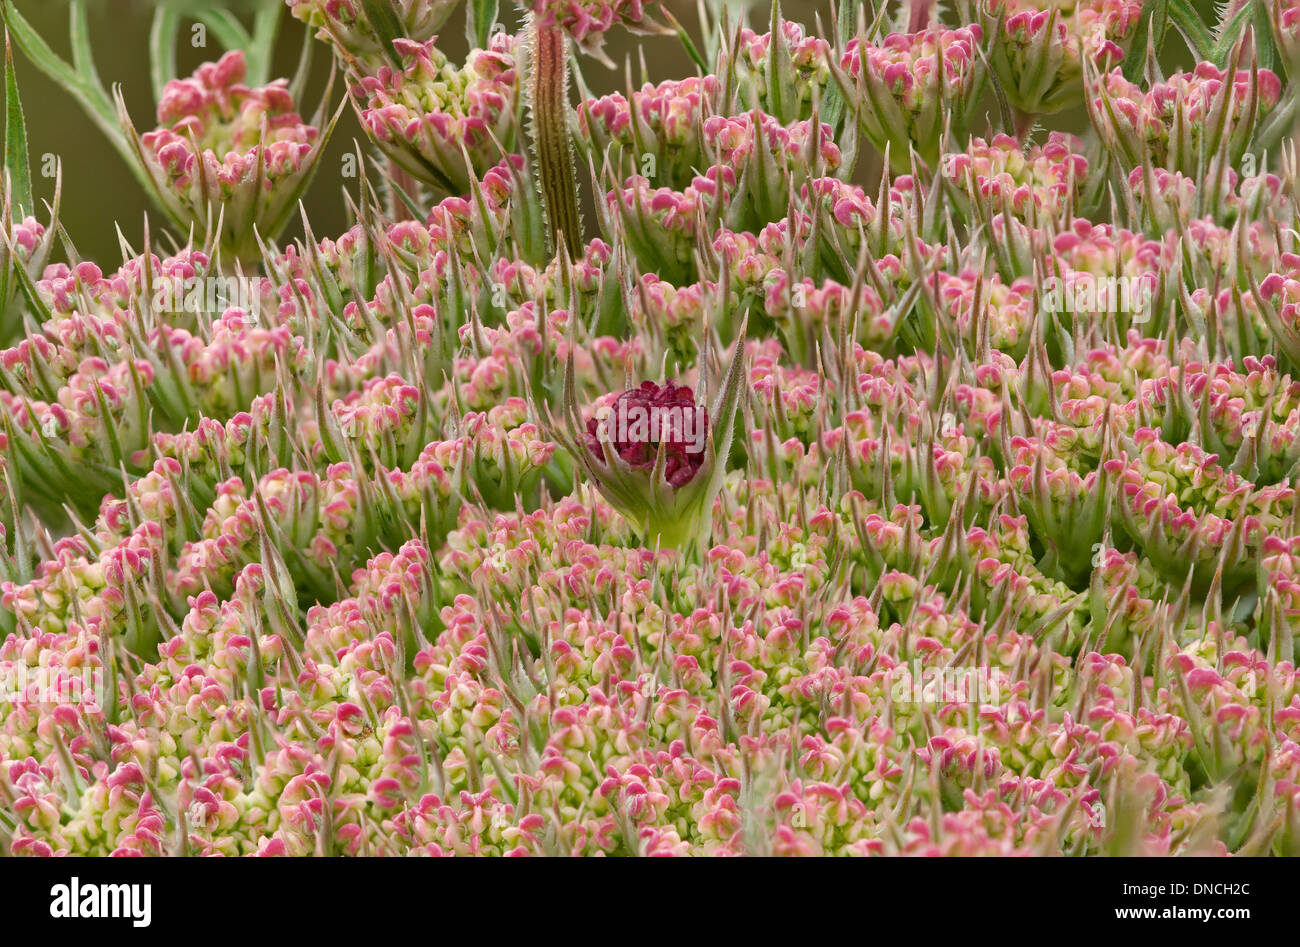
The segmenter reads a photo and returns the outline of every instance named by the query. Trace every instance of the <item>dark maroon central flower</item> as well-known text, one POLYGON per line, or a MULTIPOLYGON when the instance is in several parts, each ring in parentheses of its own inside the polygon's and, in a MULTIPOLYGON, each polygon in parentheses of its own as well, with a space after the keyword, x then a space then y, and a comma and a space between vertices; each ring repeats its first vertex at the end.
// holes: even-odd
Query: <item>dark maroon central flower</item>
MULTIPOLYGON (((666 452, 665 477, 670 485, 679 488, 689 482, 704 463, 708 429, 707 411, 695 404, 692 388, 669 382, 662 386, 646 380, 637 388, 624 391, 614 402, 604 422, 609 440, 624 463, 635 469, 652 470, 661 444, 666 452)), ((596 418, 588 419, 585 440, 586 448, 601 461, 608 462, 599 431, 602 422, 596 418)))

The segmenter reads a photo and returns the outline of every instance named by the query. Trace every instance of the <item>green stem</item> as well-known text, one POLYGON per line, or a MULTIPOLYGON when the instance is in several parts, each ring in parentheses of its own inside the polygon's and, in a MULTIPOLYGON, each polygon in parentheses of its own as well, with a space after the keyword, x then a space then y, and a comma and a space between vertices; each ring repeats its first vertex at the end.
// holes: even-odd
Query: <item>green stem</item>
POLYGON ((1037 121, 1038 115, 1013 107, 1013 120, 1014 124, 1013 131, 1014 137, 1023 145, 1032 132, 1037 121))
POLYGON ((571 257, 578 257, 582 248, 581 225, 577 196, 576 166, 567 115, 567 99, 569 75, 566 42, 563 32, 554 22, 546 23, 535 16, 530 26, 531 46, 527 80, 528 99, 531 110, 533 148, 539 186, 544 200, 548 226, 548 247, 557 234, 561 236, 571 257))

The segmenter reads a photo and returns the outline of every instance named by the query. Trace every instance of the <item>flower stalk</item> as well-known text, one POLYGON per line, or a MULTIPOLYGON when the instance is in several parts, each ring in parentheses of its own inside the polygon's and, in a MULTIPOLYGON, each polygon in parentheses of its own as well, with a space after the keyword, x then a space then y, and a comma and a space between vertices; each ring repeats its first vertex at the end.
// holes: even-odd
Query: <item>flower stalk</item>
POLYGON ((544 200, 547 244, 557 254, 562 244, 570 259, 577 259, 582 253, 582 230, 577 191, 577 174, 568 116, 569 68, 566 34, 552 17, 532 13, 527 27, 529 38, 526 83, 530 123, 530 134, 536 179, 544 200))

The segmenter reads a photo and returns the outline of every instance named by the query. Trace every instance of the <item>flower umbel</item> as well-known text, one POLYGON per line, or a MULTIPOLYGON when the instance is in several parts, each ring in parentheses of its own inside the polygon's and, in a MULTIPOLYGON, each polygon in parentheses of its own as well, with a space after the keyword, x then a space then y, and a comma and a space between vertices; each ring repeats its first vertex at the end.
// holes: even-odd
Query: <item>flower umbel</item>
POLYGON ((159 127, 139 137, 118 94, 119 115, 136 156, 146 170, 160 203, 178 227, 216 233, 219 221, 223 247, 235 262, 261 260, 258 238, 273 240, 289 220, 315 171, 333 123, 324 132, 300 119, 283 79, 257 89, 243 85, 247 66, 242 52, 232 50, 215 63, 201 65, 191 78, 169 82, 157 111, 159 127))
POLYGON ((436 45, 436 37, 424 42, 400 39, 393 43, 400 64, 382 66, 370 75, 355 75, 352 91, 363 126, 387 156, 420 180, 434 187, 438 194, 462 196, 469 191, 472 182, 503 158, 502 150, 513 146, 515 135, 514 109, 518 83, 515 65, 515 39, 500 32, 492 37, 487 49, 472 50, 464 66, 457 68, 436 45))
POLYGON ((394 55, 393 40, 398 38, 419 43, 431 39, 459 4, 461 0, 394 0, 390 3, 374 3, 367 0, 287 0, 291 15, 317 30, 317 38, 333 43, 346 56, 375 68, 391 61, 394 55))

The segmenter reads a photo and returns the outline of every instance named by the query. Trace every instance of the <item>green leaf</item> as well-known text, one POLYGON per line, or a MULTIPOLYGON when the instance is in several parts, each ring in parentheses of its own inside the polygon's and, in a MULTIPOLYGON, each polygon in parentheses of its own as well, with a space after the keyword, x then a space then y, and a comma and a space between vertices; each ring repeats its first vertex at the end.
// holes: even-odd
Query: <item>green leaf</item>
POLYGON ((73 66, 79 74, 85 77, 92 86, 102 91, 104 87, 96 69, 91 45, 89 24, 86 7, 84 0, 72 0, 69 11, 69 29, 70 43, 73 55, 73 66))
POLYGON ((466 32, 467 38, 471 45, 477 48, 486 48, 499 13, 499 0, 471 0, 467 5, 467 17, 466 32))
MULTIPOLYGON (((820 111, 822 120, 831 126, 832 134, 838 135, 847 107, 843 91, 837 84, 829 82, 826 95, 822 102, 820 111)), ((836 16, 837 38, 841 48, 846 47, 856 31, 857 4, 852 0, 838 0, 836 16)))
POLYGON ((704 73, 711 72, 709 63, 696 45, 683 25, 668 8, 664 7, 660 12, 668 22, 677 35, 685 50, 692 60, 704 73))
POLYGON ((1191 0, 1169 0, 1169 16, 1174 25, 1183 36, 1190 50, 1201 60, 1210 59, 1213 46, 1213 39, 1191 0))
POLYGON ((771 16, 767 82, 768 86, 768 104, 778 121, 785 125, 795 120, 797 105, 793 80, 793 65, 788 41, 782 28, 783 21, 778 3, 773 3, 771 16))
POLYGON ((1145 64, 1149 44, 1157 50, 1161 48, 1169 23, 1168 0, 1146 0, 1140 16, 1138 29, 1132 39, 1130 48, 1122 64, 1123 74, 1130 81, 1137 81, 1145 64))
POLYGON ((155 101, 161 101, 167 83, 177 75, 177 65, 176 46, 181 24, 180 15, 171 7, 163 5, 157 8, 151 28, 149 44, 150 48, 150 65, 151 85, 155 101))
MULTIPOLYGON (((1241 0, 1240 4, 1220 26, 1212 46, 1208 59, 1221 69, 1225 66, 1229 56, 1250 23, 1256 7, 1256 0, 1241 0)), ((1271 27, 1266 25, 1265 34, 1271 34, 1271 27)))
POLYGON ((302 103, 307 85, 310 79, 312 61, 316 42, 310 30, 305 30, 303 34, 303 39, 298 63, 293 77, 290 83, 289 90, 292 100, 296 103, 302 103))
MULTIPOLYGON (((6 105, 4 169, 9 177, 15 216, 20 219, 33 212, 35 208, 32 187, 26 126, 17 83, 9 37, 6 30, 5 59, 5 101, 6 105)), ((7 227, 10 221, 3 221, 7 227)))
POLYGON ((252 37, 234 15, 224 10, 206 10, 197 14, 199 20, 212 30, 221 44, 228 50, 245 50, 252 45, 252 37))
POLYGON ((1266 4, 1258 0, 1254 4, 1254 35, 1259 66, 1265 69, 1274 70, 1280 57, 1276 44, 1275 35, 1270 20, 1269 11, 1266 4))
POLYGON ((92 119, 106 129, 116 129, 116 121, 109 99, 102 88, 95 85, 77 72, 75 68, 59 57, 14 6, 5 3, 0 9, 0 14, 18 46, 43 73, 63 86, 80 102, 92 119))
POLYGON ((55 53, 12 3, 0 3, 0 15, 17 46, 42 73, 57 83, 79 103, 87 116, 104 134, 125 161, 141 185, 148 191, 151 186, 144 168, 135 163, 132 149, 118 120, 116 108, 106 90, 92 77, 83 74, 55 53))
POLYGON ((265 85, 270 79, 275 42, 278 35, 280 20, 286 5, 278 0, 266 0, 254 15, 253 32, 246 53, 249 85, 258 86, 265 85))
POLYGON ((400 70, 401 61, 392 45, 392 40, 404 37, 404 28, 394 12, 388 0, 361 0, 362 9, 367 19, 379 38, 386 53, 400 70))

